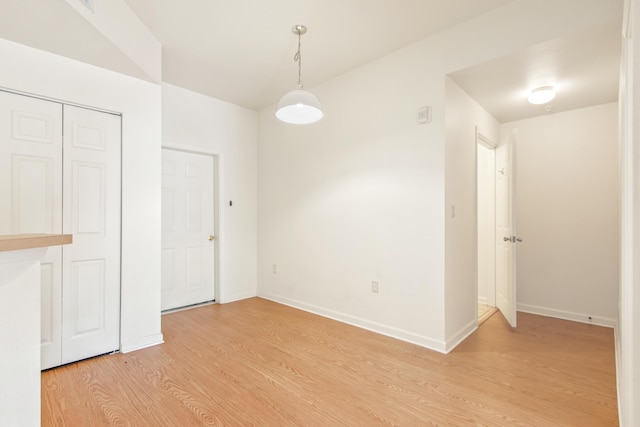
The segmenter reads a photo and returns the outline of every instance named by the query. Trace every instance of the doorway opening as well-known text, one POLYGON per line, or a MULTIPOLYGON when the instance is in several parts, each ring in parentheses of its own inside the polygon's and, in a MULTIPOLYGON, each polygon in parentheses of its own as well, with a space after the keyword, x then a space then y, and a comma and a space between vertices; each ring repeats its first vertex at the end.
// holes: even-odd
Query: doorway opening
POLYGON ((507 136, 501 136, 500 144, 495 143, 479 132, 476 127, 477 195, 477 292, 478 302, 489 307, 482 311, 484 320, 497 311, 501 312, 510 325, 515 329, 517 322, 516 286, 516 243, 523 240, 516 237, 515 204, 516 194, 515 190, 517 129, 513 129, 507 136))
POLYGON ((477 191, 477 290, 478 324, 483 323, 497 311, 496 304, 496 213, 496 181, 495 177, 496 165, 496 144, 476 129, 477 191))

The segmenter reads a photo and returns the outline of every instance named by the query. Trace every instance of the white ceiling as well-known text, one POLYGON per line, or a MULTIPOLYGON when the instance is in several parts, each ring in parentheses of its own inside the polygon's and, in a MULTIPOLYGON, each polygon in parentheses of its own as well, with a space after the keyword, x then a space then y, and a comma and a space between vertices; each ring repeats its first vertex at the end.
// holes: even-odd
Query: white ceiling
POLYGON ((89 22, 63 0, 0 0, 0 38, 14 41, 18 43, 108 69, 133 76, 142 79, 149 79, 148 75, 134 62, 103 35, 89 22))
POLYGON ((308 33, 302 37, 303 71, 303 82, 309 88, 444 29, 506 4, 512 0, 230 0, 124 0, 163 45, 163 81, 253 109, 259 109, 275 103, 287 91, 294 89, 297 81, 297 64, 292 60, 297 47, 297 38, 291 31, 292 25, 301 24, 308 26, 308 33))
MULTIPOLYGON (((257 110, 277 102, 284 93, 294 88, 297 80, 297 66, 293 59, 298 39, 290 30, 294 24, 305 24, 310 30, 302 37, 303 81, 309 88, 433 34, 508 3, 513 0, 124 0, 163 45, 163 81, 239 105, 257 110)), ((563 39, 551 40, 499 59, 450 74, 452 79, 502 123, 547 113, 544 106, 532 106, 525 102, 528 90, 539 85, 556 85, 558 95, 551 103, 551 113, 615 101, 618 94, 622 0, 609 0, 616 13, 620 12, 620 21, 563 39)), ((0 37, 141 78, 149 78, 142 70, 63 0, 0 0, 3 4, 0 16, 0 37)))
POLYGON ((450 74, 452 79, 501 123, 617 101, 621 51, 621 22, 590 30, 567 38, 551 40, 505 57, 501 58, 450 74), (544 105, 532 105, 526 101, 531 90, 541 86, 553 86, 556 91, 556 98, 544 105))

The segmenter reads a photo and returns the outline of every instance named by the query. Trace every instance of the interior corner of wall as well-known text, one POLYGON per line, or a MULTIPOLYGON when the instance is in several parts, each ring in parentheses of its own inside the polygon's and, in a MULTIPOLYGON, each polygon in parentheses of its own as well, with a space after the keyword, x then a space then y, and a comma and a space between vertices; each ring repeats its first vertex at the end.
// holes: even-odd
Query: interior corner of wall
POLYGON ((444 353, 447 354, 453 350, 474 332, 478 329, 478 323, 475 319, 470 322, 450 338, 446 339, 444 346, 444 353))
POLYGON ((121 346, 120 350, 122 353, 126 353, 134 351, 139 350, 164 343, 163 333, 159 333, 148 336, 140 337, 129 340, 124 340, 121 342, 121 346))
POLYGON ((92 10, 82 0, 64 0, 75 10, 121 51, 125 55, 154 83, 162 83, 162 45, 131 9, 124 0, 92 0, 90 4, 98 3, 92 10))

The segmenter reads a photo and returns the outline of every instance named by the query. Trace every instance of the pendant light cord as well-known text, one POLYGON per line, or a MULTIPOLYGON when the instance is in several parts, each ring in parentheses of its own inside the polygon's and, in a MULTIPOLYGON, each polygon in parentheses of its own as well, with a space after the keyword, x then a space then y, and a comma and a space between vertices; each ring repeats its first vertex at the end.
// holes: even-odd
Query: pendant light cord
POLYGON ((302 59, 301 52, 301 38, 302 34, 301 31, 297 31, 298 37, 298 49, 294 57, 294 61, 298 62, 298 81, 297 88, 299 89, 303 89, 303 86, 301 76, 302 59))

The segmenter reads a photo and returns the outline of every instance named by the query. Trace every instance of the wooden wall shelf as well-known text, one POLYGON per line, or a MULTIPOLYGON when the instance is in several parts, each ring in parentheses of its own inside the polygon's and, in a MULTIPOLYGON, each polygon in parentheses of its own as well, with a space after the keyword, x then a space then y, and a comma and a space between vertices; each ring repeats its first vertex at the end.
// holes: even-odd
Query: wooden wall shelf
POLYGON ((0 252, 20 250, 52 246, 64 245, 72 243, 73 239, 73 236, 69 234, 18 234, 14 235, 0 235, 0 252))

